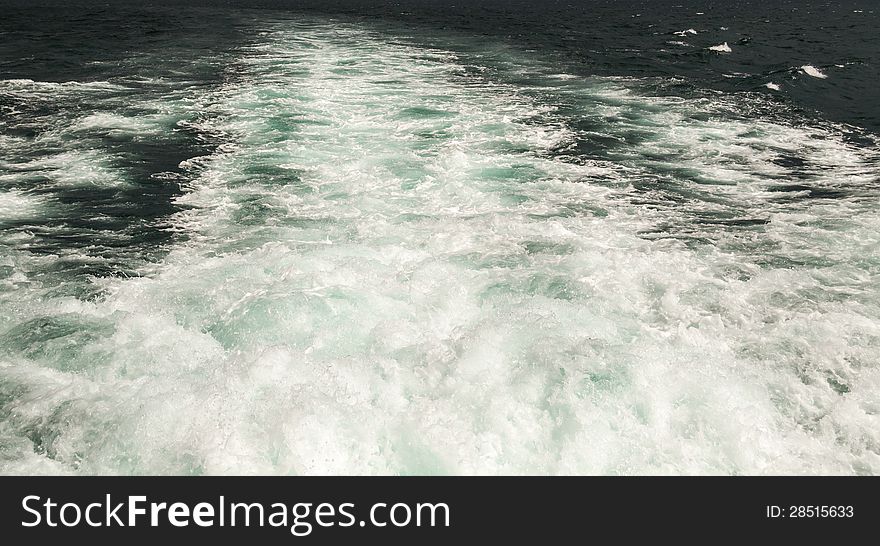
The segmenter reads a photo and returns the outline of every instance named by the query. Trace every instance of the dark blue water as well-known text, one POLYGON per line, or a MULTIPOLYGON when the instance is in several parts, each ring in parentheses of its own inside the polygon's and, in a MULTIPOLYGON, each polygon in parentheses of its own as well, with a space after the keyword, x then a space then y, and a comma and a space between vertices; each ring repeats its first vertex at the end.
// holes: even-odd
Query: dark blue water
POLYGON ((37 76, 45 80, 72 77, 101 77, 107 73, 89 62, 167 47, 171 53, 187 50, 187 55, 230 48, 249 38, 246 29, 237 24, 255 8, 295 13, 321 13, 396 23, 425 36, 450 31, 501 39, 552 56, 583 74, 679 77, 691 84, 729 91, 761 90, 768 81, 783 83, 779 95, 816 114, 874 130, 880 129, 880 102, 876 82, 880 76, 880 40, 877 36, 879 11, 872 1, 835 2, 783 0, 726 2, 683 0, 480 1, 420 0, 385 2, 374 0, 286 0, 178 1, 169 0, 156 2, 4 2, 2 72, 10 77, 37 76), (811 65, 834 77, 821 81, 798 77, 797 67, 811 65), (730 55, 709 54, 704 48, 726 42, 733 48, 730 55), (699 34, 676 37, 675 33, 694 28, 699 34), (676 46, 675 41, 687 42, 689 46, 676 46))

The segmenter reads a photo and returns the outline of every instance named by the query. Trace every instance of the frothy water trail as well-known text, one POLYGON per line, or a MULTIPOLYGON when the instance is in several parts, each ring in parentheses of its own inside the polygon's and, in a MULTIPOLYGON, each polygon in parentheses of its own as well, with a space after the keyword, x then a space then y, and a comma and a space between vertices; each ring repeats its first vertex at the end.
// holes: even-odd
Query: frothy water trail
MULTIPOLYGON (((97 299, 51 296, 29 285, 14 267, 22 251, 8 252, 2 305, 11 310, 0 334, 0 465, 4 472, 229 473, 875 473, 880 465, 877 399, 880 313, 876 156, 847 142, 839 128, 800 125, 743 115, 743 99, 720 97, 681 99, 648 95, 637 80, 556 76, 526 53, 509 53, 520 77, 532 70, 532 83, 514 83, 455 50, 421 46, 355 24, 300 21, 265 24, 259 40, 242 50, 230 70, 237 77, 176 104, 202 113, 176 122, 222 141, 215 152, 184 162, 185 188, 168 223, 183 236, 137 278, 96 277, 97 299)), ((97 112, 71 126, 126 131, 129 122, 97 112)), ((8 192, 1 202, 26 202, 35 215, 45 204, 8 192)))

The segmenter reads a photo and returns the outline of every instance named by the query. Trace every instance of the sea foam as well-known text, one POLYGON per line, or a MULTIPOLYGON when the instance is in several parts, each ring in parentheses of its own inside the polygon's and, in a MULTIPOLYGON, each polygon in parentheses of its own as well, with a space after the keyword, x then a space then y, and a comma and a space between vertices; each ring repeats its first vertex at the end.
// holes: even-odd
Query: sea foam
POLYGON ((726 41, 724 43, 717 45, 708 47, 708 51, 709 50, 721 53, 730 53, 732 50, 726 41))
POLYGON ((815 78, 824 79, 828 76, 817 68, 811 65, 804 65, 799 68, 804 72, 804 73, 815 78))
MULTIPOLYGON (((99 295, 83 299, 54 289, 33 263, 41 254, 3 244, 2 271, 16 278, 0 291, 0 398, 6 418, 0 426, 0 471, 28 473, 217 474, 698 474, 875 473, 880 470, 877 393, 880 302, 876 249, 880 241, 880 217, 873 199, 848 198, 847 190, 869 191, 878 176, 875 152, 850 144, 834 126, 742 114, 769 97, 714 96, 704 100, 652 95, 639 80, 601 77, 560 79, 556 68, 527 53, 480 41, 468 44, 484 64, 488 47, 502 77, 450 49, 405 41, 360 24, 303 20, 260 24, 263 35, 235 52, 236 77, 188 96, 167 96, 160 106, 181 116, 180 128, 211 136, 217 147, 180 165, 185 189, 165 223, 181 236, 137 276, 103 275, 90 280, 99 295), (535 76, 527 88, 513 83, 525 73, 535 76), (589 158, 570 153, 581 146, 596 150, 589 158)), ((107 152, 66 155, 79 185, 85 172, 117 171, 107 152)), ((100 131, 127 121, 100 116, 85 119, 100 131)), ((68 119, 53 144, 72 134, 68 119)))

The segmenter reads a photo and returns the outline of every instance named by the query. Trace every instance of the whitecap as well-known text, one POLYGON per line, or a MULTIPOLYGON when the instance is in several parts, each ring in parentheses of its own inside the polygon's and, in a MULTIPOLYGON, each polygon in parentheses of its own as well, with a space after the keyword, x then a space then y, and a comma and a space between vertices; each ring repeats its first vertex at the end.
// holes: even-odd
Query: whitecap
POLYGON ((730 53, 732 50, 726 41, 722 44, 711 46, 707 50, 715 51, 721 53, 730 53))
POLYGON ((693 35, 697 35, 697 31, 692 28, 688 29, 672 33, 678 36, 685 36, 689 34, 693 35))
POLYGON ((158 128, 151 125, 145 117, 141 117, 125 116, 111 113, 99 112, 82 117, 73 124, 70 129, 75 132, 82 131, 104 131, 118 133, 143 134, 149 132, 154 132, 158 128))
POLYGON ((39 90, 78 89, 97 89, 110 90, 121 89, 121 86, 105 81, 94 81, 88 82, 70 81, 64 82, 36 81, 32 79, 22 78, 16 79, 0 79, 0 86, 14 89, 27 88, 39 90))
POLYGON ((804 65, 799 68, 804 72, 804 73, 812 77, 824 79, 828 76, 815 67, 811 65, 804 65))
POLYGON ((778 84, 771 82, 765 83, 765 87, 774 91, 778 91, 780 90, 780 86, 778 84))

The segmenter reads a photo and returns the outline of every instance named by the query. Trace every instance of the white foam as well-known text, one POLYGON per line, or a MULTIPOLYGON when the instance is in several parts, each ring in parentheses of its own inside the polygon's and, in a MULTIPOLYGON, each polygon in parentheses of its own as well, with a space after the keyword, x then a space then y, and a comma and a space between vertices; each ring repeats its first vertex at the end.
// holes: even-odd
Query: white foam
POLYGON ((726 41, 724 43, 717 45, 708 47, 707 49, 713 51, 723 53, 730 53, 732 50, 726 41))
POLYGON ((41 175, 47 179, 42 185, 48 184, 60 187, 87 187, 91 186, 116 187, 129 183, 126 179, 112 164, 112 157, 101 150, 93 149, 80 150, 73 148, 42 158, 34 159, 17 165, 17 169, 4 176, 11 179, 28 179, 36 175, 41 175))
POLYGON ((45 200, 37 196, 28 194, 18 190, 11 190, 9 191, 0 191, 0 223, 4 220, 17 220, 38 217, 46 203, 45 200))
POLYGON ((75 81, 59 82, 37 81, 30 79, 0 79, 0 88, 8 91, 25 90, 33 92, 55 92, 63 90, 114 90, 123 89, 123 87, 113 83, 105 81, 99 81, 83 82, 75 81))
MULTIPOLYGON (((880 470, 877 393, 880 294, 871 252, 880 242, 880 211, 846 199, 800 208, 777 204, 770 186, 787 182, 792 173, 777 161, 781 153, 805 158, 814 184, 858 186, 876 178, 876 161, 828 128, 786 125, 764 118, 724 116, 761 98, 716 97, 699 101, 643 95, 637 81, 610 78, 558 81, 533 92, 477 78, 464 80, 462 66, 451 53, 408 46, 351 24, 274 26, 236 61, 240 76, 197 102, 212 113, 202 128, 230 140, 217 153, 183 165, 193 177, 173 226, 188 235, 144 278, 95 280, 107 297, 89 302, 23 290, 4 293, 3 334, 12 326, 52 318, 70 333, 0 360, 0 387, 12 392, 1 437, 3 472, 350 474, 463 473, 726 473, 868 473, 880 470), (604 137, 626 143, 616 161, 570 162, 553 154, 579 137, 540 96, 550 93, 579 106, 583 115, 606 120, 604 137), (706 223, 689 222, 694 238, 714 238, 714 244, 688 247, 673 226, 654 239, 645 234, 695 213, 703 219, 732 210, 769 220, 763 231, 725 231, 706 223), (41 432, 51 448, 36 455, 29 437, 41 432), (656 197, 666 186, 682 188, 678 201, 656 197), (705 188, 712 199, 684 197, 705 188), (783 261, 779 268, 760 263, 761 257, 783 261)), ((519 54, 516 62, 540 71, 541 61, 519 54)))
POLYGON ((71 126, 69 130, 74 132, 93 131, 105 131, 111 133, 129 134, 140 135, 160 132, 162 128, 146 116, 142 115, 137 117, 131 116, 126 116, 104 112, 100 112, 86 115, 76 120, 71 126))
POLYGON ((689 29, 674 32, 673 34, 680 36, 692 35, 696 35, 697 31, 693 28, 689 28, 689 29))
POLYGON ((824 79, 828 76, 822 72, 817 68, 811 65, 804 65, 799 68, 804 72, 804 73, 812 77, 817 78, 824 79))
POLYGON ((778 84, 771 82, 765 83, 765 87, 774 91, 778 91, 780 90, 780 86, 778 84))

